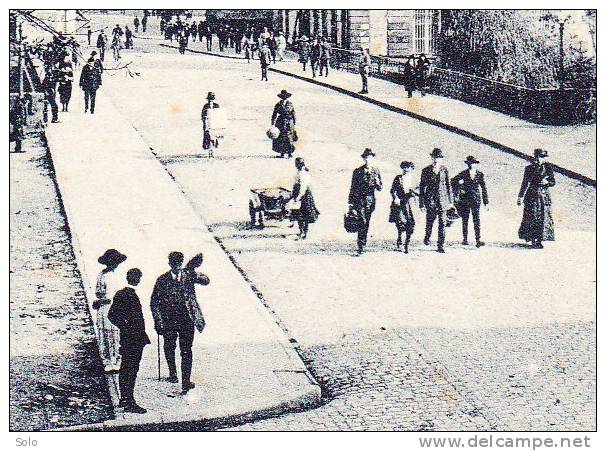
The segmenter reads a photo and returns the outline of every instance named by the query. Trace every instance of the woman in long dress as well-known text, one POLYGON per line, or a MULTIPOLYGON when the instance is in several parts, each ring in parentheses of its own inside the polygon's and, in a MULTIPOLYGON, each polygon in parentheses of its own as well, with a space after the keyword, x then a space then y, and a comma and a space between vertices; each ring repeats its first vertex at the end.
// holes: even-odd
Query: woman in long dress
POLYGON ((66 57, 64 62, 60 71, 60 77, 58 85, 58 90, 63 112, 67 112, 72 93, 73 71, 72 64, 69 58, 70 57, 66 57))
POLYGON ((401 250, 402 244, 402 234, 405 233, 404 249, 404 253, 408 253, 408 248, 411 237, 414 231, 415 221, 411 206, 411 202, 415 196, 418 196, 417 182, 413 175, 415 166, 412 162, 404 161, 400 165, 402 173, 394 178, 390 192, 392 196, 392 202, 390 210, 389 222, 395 223, 397 231, 397 239, 396 246, 397 250, 401 250))
POLYGON ((106 372, 114 372, 119 371, 120 365, 119 342, 119 330, 108 318, 108 314, 111 306, 112 300, 117 288, 111 279, 114 271, 128 257, 114 249, 108 249, 97 261, 106 267, 98 275, 96 287, 96 299, 93 304, 93 308, 97 310, 96 323, 100 355, 106 372))
POLYGON ((518 197, 517 204, 524 205, 522 221, 519 230, 519 237, 532 244, 532 248, 543 249, 542 241, 555 241, 554 224, 551 212, 551 197, 548 189, 556 185, 553 169, 545 160, 548 156, 548 152, 541 149, 534 149, 535 162, 525 168, 524 176, 518 197))
POLYGON ((295 149, 294 143, 296 134, 295 130, 296 120, 294 107, 291 101, 287 99, 293 95, 285 90, 283 90, 277 95, 281 100, 275 105, 271 120, 271 125, 277 127, 280 132, 278 137, 272 141, 272 150, 278 153, 283 157, 286 155, 290 159, 295 149))
POLYGON ((219 137, 216 133, 216 129, 214 127, 218 124, 212 124, 209 115, 209 110, 219 108, 219 104, 215 102, 216 97, 213 92, 208 92, 207 97, 207 102, 204 106, 201 113, 201 118, 203 126, 203 149, 208 150, 209 156, 210 157, 214 156, 214 149, 219 148, 219 137))
POLYGON ((316 207, 312 191, 311 182, 311 178, 309 174, 309 170, 306 166, 302 157, 295 158, 295 166, 297 170, 297 174, 293 188, 292 195, 293 204, 297 207, 293 209, 293 217, 297 220, 299 227, 299 238, 304 240, 307 236, 309 223, 314 223, 318 218, 319 212, 316 207))

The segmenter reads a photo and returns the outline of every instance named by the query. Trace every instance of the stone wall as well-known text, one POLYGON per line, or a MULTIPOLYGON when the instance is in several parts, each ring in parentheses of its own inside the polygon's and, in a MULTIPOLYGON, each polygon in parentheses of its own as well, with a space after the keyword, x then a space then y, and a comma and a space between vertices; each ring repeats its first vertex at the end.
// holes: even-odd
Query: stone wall
POLYGON ((413 44, 414 22, 414 10, 387 10, 387 50, 386 54, 389 56, 406 56, 414 53, 413 44))

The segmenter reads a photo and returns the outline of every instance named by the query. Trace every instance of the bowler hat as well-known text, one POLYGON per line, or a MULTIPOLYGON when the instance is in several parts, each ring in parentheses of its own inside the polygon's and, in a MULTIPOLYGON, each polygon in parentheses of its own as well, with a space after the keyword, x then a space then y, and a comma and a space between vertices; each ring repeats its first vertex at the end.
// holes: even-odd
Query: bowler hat
POLYGON ((544 150, 539 148, 535 148, 537 149, 534 149, 534 154, 535 158, 544 158, 549 156, 547 151, 544 150))
POLYGON ((215 98, 216 98, 214 93, 212 92, 208 92, 207 96, 207 100, 215 100, 215 98))
POLYGON ((431 157, 434 158, 444 158, 444 156, 441 149, 437 148, 434 148, 430 154, 431 157))
POLYGON ((117 265, 123 262, 127 259, 127 256, 121 253, 115 249, 109 249, 105 251, 103 255, 98 258, 98 262, 103 265, 109 266, 112 265, 117 265))
POLYGON ((361 156, 363 158, 367 158, 365 157, 371 156, 375 157, 376 155, 370 148, 366 148, 363 152, 361 156))
POLYGON ((480 162, 474 156, 470 155, 466 157, 465 163, 470 164, 479 164, 480 162))
POLYGON ((283 99, 286 99, 293 95, 287 91, 283 89, 277 96, 283 99))

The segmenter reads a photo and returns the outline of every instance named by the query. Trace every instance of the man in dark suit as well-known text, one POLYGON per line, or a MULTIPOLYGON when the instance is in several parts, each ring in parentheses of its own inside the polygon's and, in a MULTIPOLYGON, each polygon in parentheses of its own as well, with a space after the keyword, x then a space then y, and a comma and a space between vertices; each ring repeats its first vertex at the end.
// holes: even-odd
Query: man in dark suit
POLYGON ((85 103, 85 114, 89 109, 89 103, 90 105, 90 113, 94 115, 96 98, 96 93, 102 83, 102 79, 100 66, 97 65, 94 58, 90 57, 87 63, 82 69, 79 84, 84 93, 85 103))
POLYGON ((380 173, 378 169, 372 165, 372 160, 375 156, 375 152, 368 148, 364 150, 361 156, 365 163, 353 171, 351 186, 349 196, 349 206, 357 212, 359 220, 358 236, 357 243, 358 247, 357 254, 360 255, 364 252, 364 248, 366 244, 371 216, 376 206, 375 191, 382 190, 382 183, 380 173))
POLYGON ((438 252, 444 253, 446 213, 452 206, 451 186, 447 168, 441 164, 444 156, 440 148, 434 148, 430 155, 432 159, 432 164, 424 168, 421 173, 419 207, 426 212, 426 228, 424 242, 425 245, 429 245, 434 222, 438 218, 438 252))
POLYGON ((164 336, 164 351, 169 371, 168 382, 178 383, 175 359, 176 343, 178 337, 181 359, 182 389, 184 394, 196 386, 190 381, 192 366, 192 348, 194 337, 195 325, 189 305, 188 294, 193 287, 187 283, 198 283, 202 285, 208 285, 209 281, 208 277, 201 275, 193 281, 188 279, 188 272, 182 269, 184 257, 181 252, 171 252, 168 257, 170 271, 158 277, 151 298, 151 309, 157 333, 164 336))
POLYGON ((120 344, 121 364, 119 374, 120 402, 119 407, 123 407, 125 412, 145 414, 147 410, 139 406, 134 399, 134 388, 143 350, 150 341, 146 333, 144 319, 139 298, 134 288, 139 284, 142 273, 137 267, 127 271, 127 281, 130 286, 117 291, 108 314, 109 319, 120 331, 120 344))
POLYGON ((481 241, 480 222, 480 207, 482 204, 488 209, 488 196, 483 173, 476 168, 479 162, 476 158, 470 155, 465 161, 469 169, 463 171, 452 179, 452 187, 456 205, 462 220, 463 245, 468 245, 468 224, 470 213, 472 214, 476 243, 476 247, 480 247, 486 244, 481 241))

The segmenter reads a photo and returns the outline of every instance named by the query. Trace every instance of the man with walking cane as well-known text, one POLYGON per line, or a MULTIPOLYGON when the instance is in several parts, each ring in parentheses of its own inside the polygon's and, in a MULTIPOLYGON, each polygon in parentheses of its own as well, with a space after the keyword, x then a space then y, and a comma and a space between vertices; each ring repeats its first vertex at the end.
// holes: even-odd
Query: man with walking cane
POLYGON ((196 328, 201 333, 205 326, 205 321, 196 298, 195 285, 207 285, 211 282, 207 276, 196 271, 203 261, 203 255, 199 254, 194 257, 182 268, 184 257, 181 252, 171 252, 168 257, 168 262, 171 269, 157 279, 151 298, 151 309, 157 333, 164 337, 164 352, 169 371, 168 382, 177 383, 178 379, 175 358, 176 344, 178 338, 181 358, 182 393, 185 394, 196 386, 190 379, 193 359, 192 348, 196 328))

